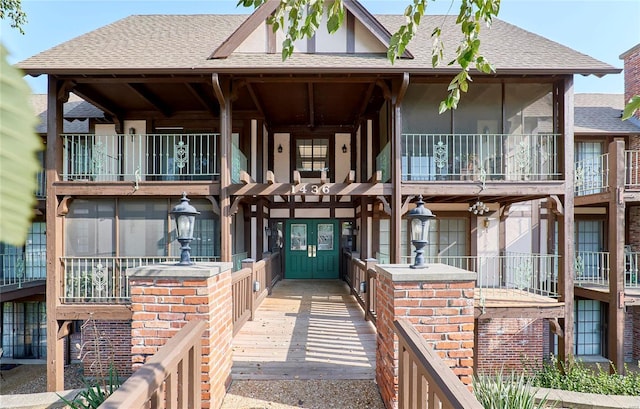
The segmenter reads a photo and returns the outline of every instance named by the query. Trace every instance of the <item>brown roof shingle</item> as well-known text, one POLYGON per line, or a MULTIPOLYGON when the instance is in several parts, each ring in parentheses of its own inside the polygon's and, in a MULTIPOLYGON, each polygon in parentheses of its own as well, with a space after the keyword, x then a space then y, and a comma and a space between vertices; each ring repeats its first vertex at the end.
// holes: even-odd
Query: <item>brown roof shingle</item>
MULTIPOLYGON (((283 63, 280 54, 234 53, 227 59, 207 59, 211 54, 247 17, 242 15, 134 15, 80 36, 22 61, 17 65, 30 74, 51 73, 132 73, 136 72, 155 73, 262 72, 383 72, 406 71, 414 73, 455 72, 457 67, 445 65, 452 57, 460 37, 459 28, 455 26, 455 16, 425 16, 416 37, 409 46, 415 59, 402 59, 391 65, 384 55, 358 54, 308 54, 298 53, 283 63), (431 31, 436 24, 441 25, 446 49, 444 64, 435 69, 431 67, 431 31)), ((481 36, 483 53, 500 73, 562 73, 600 74, 620 72, 617 68, 540 36, 500 20, 495 20, 492 29, 483 29, 481 36)), ((405 20, 403 16, 380 15, 376 17, 391 33, 405 20)))

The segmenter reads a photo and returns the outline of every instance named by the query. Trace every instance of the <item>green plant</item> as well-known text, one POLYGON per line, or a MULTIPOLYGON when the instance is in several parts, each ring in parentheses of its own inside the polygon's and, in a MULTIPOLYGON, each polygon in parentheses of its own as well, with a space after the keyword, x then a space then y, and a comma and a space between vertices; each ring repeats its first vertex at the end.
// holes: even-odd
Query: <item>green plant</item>
MULTIPOLYGON (((91 366, 97 366, 97 376, 93 379, 84 378, 83 382, 86 387, 82 390, 70 401, 59 395, 62 401, 72 409, 96 409, 116 390, 120 387, 122 383, 115 366, 113 356, 109 357, 108 373, 105 373, 105 366, 103 354, 106 352, 101 344, 101 340, 107 340, 111 339, 105 334, 101 334, 94 319, 90 318, 82 326, 83 331, 90 327, 93 331, 93 354, 90 355, 86 350, 87 342, 83 343, 80 347, 81 351, 80 354, 82 360, 88 359, 88 356, 95 359, 91 366)), ((111 347, 107 350, 113 350, 111 347)))
POLYGON ((120 387, 121 383, 115 366, 111 363, 108 377, 103 384, 97 379, 90 381, 86 379, 84 380, 85 388, 81 391, 70 401, 59 395, 63 402, 72 409, 95 409, 99 407, 114 391, 120 387))
POLYGON ((546 397, 542 399, 537 404, 535 398, 535 390, 533 390, 531 382, 526 379, 524 374, 516 375, 513 373, 506 377, 500 372, 493 376, 482 376, 474 377, 473 385, 475 396, 485 409, 538 409, 550 407, 547 401, 546 397))
POLYGON ((625 366, 625 377, 615 372, 611 374, 597 363, 594 369, 579 361, 569 360, 565 362, 560 361, 553 355, 550 360, 537 368, 527 368, 528 376, 533 386, 579 392, 612 395, 621 395, 640 396, 640 373, 633 373, 625 366))

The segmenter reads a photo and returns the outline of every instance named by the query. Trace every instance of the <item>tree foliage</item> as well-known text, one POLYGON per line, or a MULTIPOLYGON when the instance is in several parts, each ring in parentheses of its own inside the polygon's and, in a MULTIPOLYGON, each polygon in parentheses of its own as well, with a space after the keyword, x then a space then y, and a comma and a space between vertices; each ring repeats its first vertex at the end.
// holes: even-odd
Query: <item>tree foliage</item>
MULTIPOLYGON (((450 65, 460 65, 460 71, 450 82, 446 99, 440 103, 440 112, 457 107, 462 92, 466 92, 471 81, 470 69, 474 67, 479 71, 485 73, 493 72, 494 68, 481 53, 479 35, 482 27, 491 25, 493 19, 499 12, 500 0, 462 0, 456 22, 464 38, 456 49, 455 59, 446 63, 450 65)), ((281 0, 277 8, 268 21, 274 31, 283 30, 285 37, 281 53, 284 61, 293 54, 295 41, 313 36, 325 15, 328 33, 335 33, 344 22, 345 12, 343 0, 336 0, 325 4, 325 0, 281 0)), ((427 9, 428 0, 411 0, 404 12, 405 21, 391 37, 387 55, 392 64, 404 53, 408 45, 415 36, 427 9)), ((436 67, 442 63, 444 46, 441 40, 441 27, 433 27, 431 34, 433 40, 432 65, 436 67)), ((239 0, 238 5, 257 8, 268 0, 239 0)))
POLYGON ((21 7, 21 0, 0 0, 0 19, 4 20, 7 16, 11 22, 11 27, 17 29, 21 34, 25 34, 22 27, 27 21, 26 16, 21 7))
POLYGON ((629 100, 624 110, 622 118, 624 120, 631 118, 636 111, 640 110, 640 95, 635 95, 629 100))
MULTIPOLYGON (((36 152, 42 149, 42 144, 35 130, 37 119, 30 102, 31 91, 23 77, 23 73, 8 63, 6 49, 0 43, 0 116, 0 242, 20 246, 25 242, 33 211, 37 181, 37 174, 40 169, 40 164, 36 152)), ((12 26, 24 34, 22 26, 26 21, 26 16, 21 7, 20 0, 0 0, 0 19, 10 18, 12 26)))

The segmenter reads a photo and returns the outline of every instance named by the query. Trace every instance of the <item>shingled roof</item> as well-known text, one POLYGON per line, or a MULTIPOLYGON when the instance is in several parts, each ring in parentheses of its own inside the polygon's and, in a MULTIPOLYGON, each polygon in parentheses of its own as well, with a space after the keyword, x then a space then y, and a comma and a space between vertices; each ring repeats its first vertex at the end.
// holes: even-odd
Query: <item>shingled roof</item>
POLYGON ((574 111, 574 133, 579 134, 640 134, 640 128, 630 121, 623 121, 621 117, 625 102, 623 94, 600 94, 586 93, 584 94, 575 94, 574 111))
MULTIPOLYGON (((102 119, 104 116, 103 112, 90 103, 85 101, 73 94, 69 94, 69 101, 63 105, 64 113, 64 122, 63 127, 65 133, 85 133, 89 132, 89 123, 88 118, 98 118, 102 119)), ((43 134, 47 132, 47 94, 33 94, 31 97, 32 106, 39 119, 38 125, 36 127, 36 133, 43 134)))
MULTIPOLYGON (((357 72, 380 73, 400 72, 421 73, 450 73, 458 71, 456 66, 443 65, 435 69, 431 65, 431 32, 436 25, 442 25, 442 38, 445 44, 445 61, 451 60, 461 35, 454 16, 425 16, 416 37, 409 46, 414 58, 404 58, 391 65, 384 54, 316 54, 298 53, 284 62, 279 54, 233 52, 228 58, 216 59, 209 57, 237 28, 246 19, 247 15, 133 15, 75 38, 20 62, 18 66, 30 74, 82 74, 181 73, 236 73, 357 72)), ((495 20, 491 29, 482 29, 482 52, 501 74, 592 74, 601 75, 621 72, 617 68, 540 36, 500 20, 495 20)), ((375 17, 392 34, 405 21, 403 16, 380 15, 375 17)))

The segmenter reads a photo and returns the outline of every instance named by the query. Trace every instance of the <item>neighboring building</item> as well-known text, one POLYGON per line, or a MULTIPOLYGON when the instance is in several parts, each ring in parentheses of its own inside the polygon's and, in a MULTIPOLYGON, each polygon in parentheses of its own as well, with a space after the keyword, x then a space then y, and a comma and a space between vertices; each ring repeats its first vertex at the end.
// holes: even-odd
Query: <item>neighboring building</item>
MULTIPOLYGON (((111 352, 126 366, 131 341, 126 268, 175 258, 180 250, 167 214, 185 190, 202 214, 197 218, 193 255, 207 260, 237 261, 248 256, 259 260, 267 250, 282 252, 285 278, 338 278, 341 252, 346 247, 363 259, 375 257, 382 262, 407 262, 412 256, 409 233, 403 216, 420 194, 436 216, 427 249, 428 260, 452 264, 478 272, 476 311, 476 371, 488 371, 502 366, 518 367, 524 358, 538 362, 554 347, 544 332, 560 334, 558 351, 563 355, 574 353, 574 321, 581 323, 580 303, 574 300, 575 242, 584 228, 574 224, 574 132, 573 75, 619 73, 617 68, 499 20, 482 35, 483 53, 498 70, 494 75, 474 74, 474 81, 457 110, 438 115, 438 106, 457 67, 432 67, 428 26, 443 24, 443 40, 450 45, 457 40, 453 17, 425 16, 416 40, 393 66, 385 59, 391 31, 405 20, 402 16, 372 16, 356 1, 345 1, 347 24, 332 37, 320 30, 313 39, 296 44, 294 56, 282 62, 279 37, 264 22, 277 2, 268 2, 252 15, 131 16, 47 50, 18 64, 29 75, 49 75, 49 122, 58 124, 47 133, 47 201, 46 205, 49 389, 61 385, 63 337, 76 320, 94 319, 113 332, 111 352), (62 98, 72 91, 104 112, 105 121, 91 126, 86 133, 67 133, 62 127, 62 98)), ((620 338, 600 353, 615 358, 625 349, 620 338)), ((608 277, 622 277, 624 269, 610 268, 608 277)), ((628 292, 623 303, 637 303, 638 296, 628 292)))

